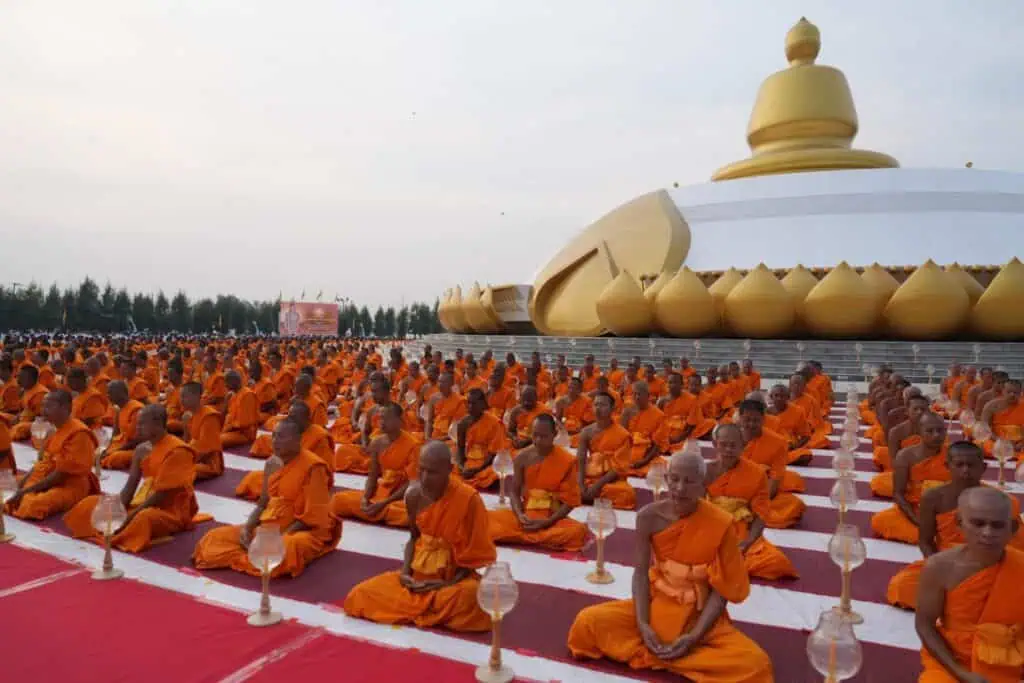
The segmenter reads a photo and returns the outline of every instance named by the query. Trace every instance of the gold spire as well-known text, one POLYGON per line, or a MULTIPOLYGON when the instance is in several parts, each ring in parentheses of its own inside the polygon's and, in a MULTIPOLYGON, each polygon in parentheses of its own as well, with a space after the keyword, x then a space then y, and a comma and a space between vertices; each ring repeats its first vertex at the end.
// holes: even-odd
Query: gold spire
POLYGON ((898 161, 884 154, 850 148, 858 129, 858 120, 849 86, 843 73, 836 68, 815 64, 821 45, 820 32, 815 25, 802 18, 786 35, 785 52, 790 67, 770 76, 762 83, 749 122, 747 139, 753 154, 750 158, 727 165, 714 173, 712 180, 724 180, 770 174, 815 171, 898 167, 898 161))

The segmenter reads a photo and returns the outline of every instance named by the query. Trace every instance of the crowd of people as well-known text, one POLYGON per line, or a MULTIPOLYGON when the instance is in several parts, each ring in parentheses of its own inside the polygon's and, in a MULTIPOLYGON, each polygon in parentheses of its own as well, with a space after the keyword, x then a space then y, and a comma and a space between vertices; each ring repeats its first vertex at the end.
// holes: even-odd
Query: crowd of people
MULTIPOLYGON (((5 340, 0 357, 0 467, 17 472, 18 487, 4 509, 18 519, 37 520, 60 514, 73 537, 101 539, 91 522, 103 468, 129 472, 120 496, 129 514, 111 540, 119 550, 138 553, 207 519, 196 502, 194 482, 223 475, 226 449, 267 461, 240 481, 235 494, 256 503, 245 524, 211 529, 196 545, 191 559, 198 569, 227 568, 259 576, 246 551, 260 525, 276 525, 284 535, 285 553, 273 576, 299 576, 309 564, 338 546, 344 518, 410 530, 401 569, 365 579, 350 592, 343 605, 348 615, 388 623, 484 632, 492 622, 476 603, 477 571, 496 561, 496 543, 576 552, 588 542, 588 528, 569 513, 603 498, 619 509, 637 509, 637 493, 629 478, 663 473, 665 495, 639 508, 633 598, 582 609, 567 636, 567 648, 577 658, 609 658, 637 668, 667 669, 697 681, 772 681, 772 662, 757 643, 732 625, 725 605, 747 599, 751 577, 775 581, 797 576, 792 561, 763 535, 766 528, 794 528, 804 515, 804 480, 792 467, 809 464, 815 450, 831 448, 833 384, 821 364, 812 360, 782 382, 766 385, 750 359, 696 371, 686 358, 598 366, 592 355, 573 368, 562 355, 549 368, 535 352, 525 364, 510 352, 503 361, 458 350, 449 358, 427 346, 414 357, 397 345, 354 339, 36 337, 5 340), (508 457, 510 509, 487 510, 478 492, 495 487, 508 457), (366 475, 365 489, 331 492, 334 472, 366 475), (17 463, 10 443, 37 439, 35 463, 17 463)), ((1017 681, 1024 670, 1024 559, 1018 500, 981 480, 991 457, 1021 458, 1024 417, 1020 382, 996 371, 953 366, 935 399, 883 365, 858 407, 879 469, 870 489, 895 505, 872 516, 871 529, 881 538, 920 546, 923 558, 894 575, 886 596, 891 604, 916 611, 924 671, 921 681, 1017 681), (948 419, 961 417, 966 433, 951 441, 948 419)))

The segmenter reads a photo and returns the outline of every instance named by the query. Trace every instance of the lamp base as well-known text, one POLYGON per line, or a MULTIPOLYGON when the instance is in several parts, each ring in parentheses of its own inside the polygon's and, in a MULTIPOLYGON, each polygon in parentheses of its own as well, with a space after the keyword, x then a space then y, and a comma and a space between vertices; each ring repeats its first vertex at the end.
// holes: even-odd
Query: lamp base
POLYGON ((585 577, 587 581, 593 584, 599 584, 601 585, 613 583, 615 579, 613 575, 606 570, 595 570, 585 577))
POLYGON ((514 678, 514 673, 509 667, 503 666, 497 669, 492 669, 488 664, 477 668, 475 672, 476 681, 483 683, 510 683, 514 678))
POLYGON ((266 612, 268 613, 258 612, 252 614, 247 618, 247 622, 250 626, 261 627, 271 626, 280 623, 283 619, 283 614, 276 612, 266 612))
POLYGON ((0 543, 7 543, 12 541, 16 538, 14 534, 9 533, 0 534, 0 543))
POLYGON ((832 609, 841 616, 841 618, 848 623, 856 625, 863 624, 864 622, 864 617, 855 611, 851 610, 845 612, 841 607, 837 606, 832 609))
POLYGON ((124 576, 124 572, 122 570, 115 568, 107 570, 100 569, 92 573, 91 578, 94 580, 104 581, 120 579, 124 576))
POLYGON ((503 510, 512 508, 508 502, 500 501, 496 504, 495 509, 503 510))

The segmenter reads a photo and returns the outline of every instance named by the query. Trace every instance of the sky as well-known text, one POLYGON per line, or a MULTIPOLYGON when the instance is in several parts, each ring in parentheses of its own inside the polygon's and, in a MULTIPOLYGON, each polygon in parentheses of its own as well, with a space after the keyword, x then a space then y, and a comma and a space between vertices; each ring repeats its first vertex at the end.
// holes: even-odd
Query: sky
POLYGON ((861 125, 856 147, 886 152, 908 167, 961 167, 969 159, 978 168, 1022 170, 1024 106, 1024 6, 1018 0, 881 2, 877 0, 686 0, 349 1, 341 0, 36 0, 0 4, 0 231, 4 246, 0 282, 76 285, 85 275, 136 291, 185 291, 192 297, 232 294, 249 299, 340 296, 372 307, 431 300, 453 284, 525 282, 578 231, 618 205, 659 187, 705 182, 717 167, 748 156, 745 129, 759 82, 784 66, 783 36, 802 14, 821 28, 823 46, 818 62, 842 68, 851 85, 861 125))

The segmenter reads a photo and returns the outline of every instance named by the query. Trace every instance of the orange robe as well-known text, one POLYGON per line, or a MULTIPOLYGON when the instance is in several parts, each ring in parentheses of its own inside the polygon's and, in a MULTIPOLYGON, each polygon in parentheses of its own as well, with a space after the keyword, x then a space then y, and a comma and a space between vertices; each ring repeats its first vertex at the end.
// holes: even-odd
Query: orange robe
POLYGON ((487 399, 490 412, 496 416, 499 420, 503 419, 507 411, 511 410, 516 404, 516 400, 514 392, 506 387, 503 387, 496 391, 488 394, 487 399))
POLYGON ((103 468, 125 470, 129 468, 134 454, 134 448, 126 448, 127 444, 135 439, 137 421, 139 413, 144 405, 131 398, 125 405, 118 409, 117 416, 118 434, 113 437, 107 450, 107 454, 100 460, 103 468))
POLYGON ((4 452, 8 452, 6 457, 0 458, 0 470, 7 470, 13 473, 17 472, 15 459, 12 447, 12 442, 10 436, 10 432, 4 419, 0 419, 0 453, 4 452))
POLYGON ((21 396, 22 409, 18 417, 19 421, 11 429, 11 437, 13 441, 24 441, 31 438, 31 427, 34 420, 42 414, 42 402, 48 392, 45 387, 37 383, 21 396))
POLYGON ((184 430, 184 425, 182 419, 184 411, 183 407, 181 403, 180 394, 181 386, 168 386, 169 390, 166 395, 164 402, 165 409, 167 414, 167 431, 180 435, 184 430))
POLYGON ((732 409, 733 405, 729 396, 730 391, 728 386, 721 382, 717 382, 707 387, 706 392, 711 400, 717 413, 714 417, 717 418, 718 414, 727 413, 732 409))
POLYGON ((590 441, 590 448, 585 467, 585 484, 589 487, 608 471, 615 470, 620 478, 603 486, 599 497, 609 499, 615 508, 633 510, 636 506, 636 492, 626 479, 629 473, 632 445, 630 433, 618 423, 614 423, 605 429, 595 432, 590 441))
MULTIPOLYGON (((268 502, 260 517, 260 524, 277 526, 284 535, 284 559, 272 572, 273 577, 287 576, 298 577, 310 562, 332 551, 340 541, 342 530, 341 520, 330 513, 330 469, 326 463, 311 451, 304 449, 272 474, 267 482, 268 502), (299 531, 284 533, 294 521, 300 521, 310 528, 299 531)), ((242 525, 219 527, 208 532, 195 547, 192 557, 194 565, 201 569, 229 568, 258 577, 262 572, 249 561, 247 549, 240 544, 242 525)), ((320 427, 311 424, 311 429, 320 427)))
POLYGON ((995 457, 994 451, 995 439, 1001 438, 1020 439, 1022 431, 1024 431, 1024 401, 1019 401, 1016 405, 994 414, 991 421, 993 437, 981 443, 983 449, 987 457, 995 457))
POLYGON ((783 437, 768 430, 762 430, 762 434, 757 438, 747 442, 742 456, 763 467, 769 479, 779 480, 780 484, 777 494, 770 502, 770 510, 768 514, 761 516, 767 526, 773 528, 784 528, 792 526, 799 521, 806 506, 804 502, 791 493, 805 490, 802 476, 786 469, 788 457, 788 441, 783 437))
MULTIPOLYGON (((522 510, 529 519, 548 519, 563 504, 577 508, 581 503, 581 493, 579 487, 577 457, 560 446, 555 446, 545 458, 525 469, 522 490, 522 510)), ((490 535, 495 543, 508 543, 532 545, 549 549, 575 552, 582 549, 587 539, 587 526, 567 516, 546 529, 534 531, 524 531, 512 509, 488 510, 490 535)))
POLYGON ((571 439, 571 445, 574 447, 578 446, 580 431, 595 420, 592 399, 581 393, 575 400, 565 405, 562 416, 564 426, 571 439))
POLYGON ((204 480, 221 475, 224 471, 224 464, 221 441, 221 413, 210 405, 204 405, 193 415, 189 428, 190 439, 189 446, 193 451, 195 456, 195 480, 204 480))
POLYGON ((550 410, 538 403, 531 411, 520 410, 516 417, 515 429, 519 439, 532 439, 532 425, 537 416, 541 414, 551 414, 550 410))
MULTIPOLYGON (((628 428, 632 439, 631 462, 637 461, 645 456, 651 444, 655 444, 658 453, 668 452, 668 445, 665 432, 661 429, 665 419, 664 413, 653 404, 649 404, 646 409, 638 411, 629 421, 628 428)), ((649 468, 649 463, 639 468, 631 468, 630 473, 634 476, 645 477, 649 468)))
MULTIPOLYGON (((249 454, 254 457, 269 458, 273 453, 272 434, 278 423, 287 418, 287 412, 270 417, 263 425, 263 429, 268 433, 258 435, 253 442, 249 454)), ((309 410, 311 424, 326 428, 327 416, 326 408, 322 401, 311 395, 303 400, 309 410)), ((333 461, 328 459, 328 465, 333 461)))
MULTIPOLYGON (((946 593, 944 608, 938 629, 957 661, 965 668, 984 677, 991 683, 1017 683, 1024 675, 1024 638, 1020 631, 1024 618, 1024 600, 1020 600, 1021 586, 1024 582, 1024 552, 1008 547, 1002 561, 971 576, 946 593)), ((926 649, 922 647, 921 654, 923 670, 918 683, 957 683, 945 669, 926 649)))
MULTIPOLYGON (((652 537, 652 556, 650 572, 650 625, 662 642, 671 643, 693 626, 709 592, 713 589, 730 602, 740 603, 749 595, 750 585, 744 559, 738 548, 739 541, 730 515, 706 501, 701 501, 693 514, 672 524, 652 537)), ((578 614, 568 634, 568 649, 577 658, 607 658, 628 664, 633 669, 667 670, 701 683, 771 683, 773 679, 772 663, 767 654, 752 640, 735 628, 725 610, 697 645, 685 656, 669 661, 659 659, 645 646, 637 626, 637 616, 633 600, 617 600, 587 607, 578 614)))
POLYGON ((12 379, 5 383, 0 391, 0 417, 4 418, 10 423, 16 420, 22 409, 21 392, 20 388, 15 379, 12 379))
POLYGON ((145 382, 140 378, 137 377, 128 382, 129 398, 143 403, 147 403, 150 395, 149 390, 145 382))
MULTIPOLYGON (((419 534, 415 541, 411 572, 415 580, 446 580, 451 578, 459 567, 475 570, 492 564, 497 558, 496 548, 489 535, 487 511, 478 493, 470 486, 452 476, 442 497, 419 512, 415 518, 419 534)), ((444 627, 456 631, 488 631, 491 627, 491 619, 477 604, 479 577, 475 572, 456 584, 428 592, 412 593, 400 583, 400 571, 390 571, 363 581, 350 591, 344 602, 345 612, 350 616, 388 624, 414 624, 419 627, 444 627)))
MULTIPOLYGON (((875 463, 883 467, 884 471, 877 474, 871 479, 870 486, 874 495, 885 498, 893 498, 893 480, 892 463, 890 457, 889 448, 884 448, 883 462, 879 462, 876 456, 875 463)), ((920 435, 914 434, 901 440, 899 447, 900 450, 919 444, 922 440, 920 435)))
POLYGON ((108 400, 92 387, 87 387, 84 391, 73 399, 72 406, 72 417, 81 421, 92 429, 101 425, 108 408, 108 400))
POLYGON ((741 377, 745 382, 745 389, 747 393, 761 390, 761 374, 755 370, 748 374, 742 374, 741 377))
MULTIPOLYGON (((470 425, 466 431, 464 448, 465 458, 464 468, 469 469, 477 469, 485 462, 490 455, 511 447, 504 428, 499 418, 488 412, 482 415, 478 420, 470 425)), ((490 465, 465 482, 476 489, 485 489, 493 485, 498 479, 498 475, 490 465)))
MULTIPOLYGON (((378 476, 374 493, 370 499, 372 504, 386 499, 402 486, 417 476, 418 468, 418 459, 421 443, 404 430, 378 456, 378 476)), ((370 522, 384 523, 390 526, 408 527, 408 515, 404 500, 398 500, 390 503, 376 516, 367 515, 361 507, 364 491, 348 490, 336 493, 331 500, 330 509, 333 515, 340 518, 354 518, 370 522)), ((385 434, 377 439, 388 439, 385 434)))
POLYGON ((790 402, 782 413, 770 413, 776 420, 771 429, 787 439, 789 447, 787 465, 812 456, 811 448, 828 448, 828 438, 824 437, 824 446, 820 442, 816 444, 809 440, 802 447, 794 448, 793 444, 804 438, 810 439, 812 435, 811 430, 812 419, 804 408, 797 404, 790 402))
MULTIPOLYGON (((194 516, 199 509, 192 489, 195 476, 194 451, 178 437, 167 434, 154 444, 151 452, 141 463, 141 479, 128 509, 132 519, 110 539, 113 546, 124 551, 138 553, 149 547, 155 541, 192 528, 194 516), (131 515, 150 495, 162 491, 167 493, 161 505, 148 507, 131 515)), ((91 495, 78 503, 65 515, 64 520, 73 537, 103 542, 103 535, 92 526, 91 516, 100 499, 99 495, 91 495)))
MULTIPOLYGON (((318 425, 310 424, 301 436, 300 448, 304 451, 309 451, 322 460, 334 472, 332 464, 334 456, 333 444, 327 431, 318 425)), ((235 495, 251 500, 258 500, 263 484, 263 470, 249 471, 236 488, 235 495)))
POLYGON ((257 397, 260 421, 261 423, 271 417, 272 413, 263 413, 262 406, 269 403, 277 405, 277 390, 273 383, 268 379, 262 379, 252 388, 257 397))
MULTIPOLYGON (((927 457, 911 466, 905 494, 905 499, 917 510, 923 491, 951 480, 951 475, 946 465, 946 453, 947 445, 944 445, 939 454, 927 457)), ((913 544, 919 543, 919 527, 911 522, 896 505, 873 514, 871 520, 871 527, 876 536, 890 540, 913 544)))
MULTIPOLYGON (((367 474, 369 466, 369 456, 361 445, 361 432, 357 429, 352 429, 353 440, 338 443, 334 456, 333 463, 335 471, 357 474, 367 474)), ((370 420, 369 436, 370 440, 380 435, 380 411, 374 409, 376 405, 371 398, 364 403, 360 419, 370 420)))
POLYGON ((226 413, 220 438, 223 449, 251 444, 256 439, 259 420, 259 406, 257 394, 251 389, 243 387, 228 401, 226 413))
MULTIPOLYGON (((746 539, 755 515, 763 519, 771 514, 771 502, 769 496, 768 479, 763 469, 746 459, 740 458, 736 466, 720 475, 707 487, 707 494, 711 502, 732 516, 734 529, 738 542, 746 539)), ((762 536, 744 553, 744 561, 750 576, 769 580, 798 577, 798 572, 783 552, 762 536)))
POLYGON ((688 438, 698 439, 709 435, 716 425, 716 421, 705 414, 701 402, 697 396, 688 392, 682 392, 678 398, 671 399, 661 408, 666 418, 663 424, 665 442, 671 447, 671 439, 680 437, 687 426, 691 428, 688 438))
POLYGON ((51 473, 59 471, 67 475, 63 482, 44 491, 24 495, 16 507, 9 502, 5 505, 6 512, 18 518, 40 520, 54 514, 66 512, 85 497, 99 492, 99 483, 92 471, 95 450, 98 444, 95 436, 87 426, 75 419, 70 419, 61 426, 45 444, 42 453, 32 469, 26 482, 26 487, 38 483, 51 473))
POLYGON ((449 431, 451 426, 467 414, 467 407, 466 402, 462 395, 452 391, 447 398, 438 394, 439 398, 433 403, 433 429, 430 439, 449 440, 449 431))
POLYGON ((825 373, 814 375, 807 383, 807 391, 813 395, 821 407, 821 416, 827 415, 831 409, 833 401, 833 389, 831 380, 825 373))

